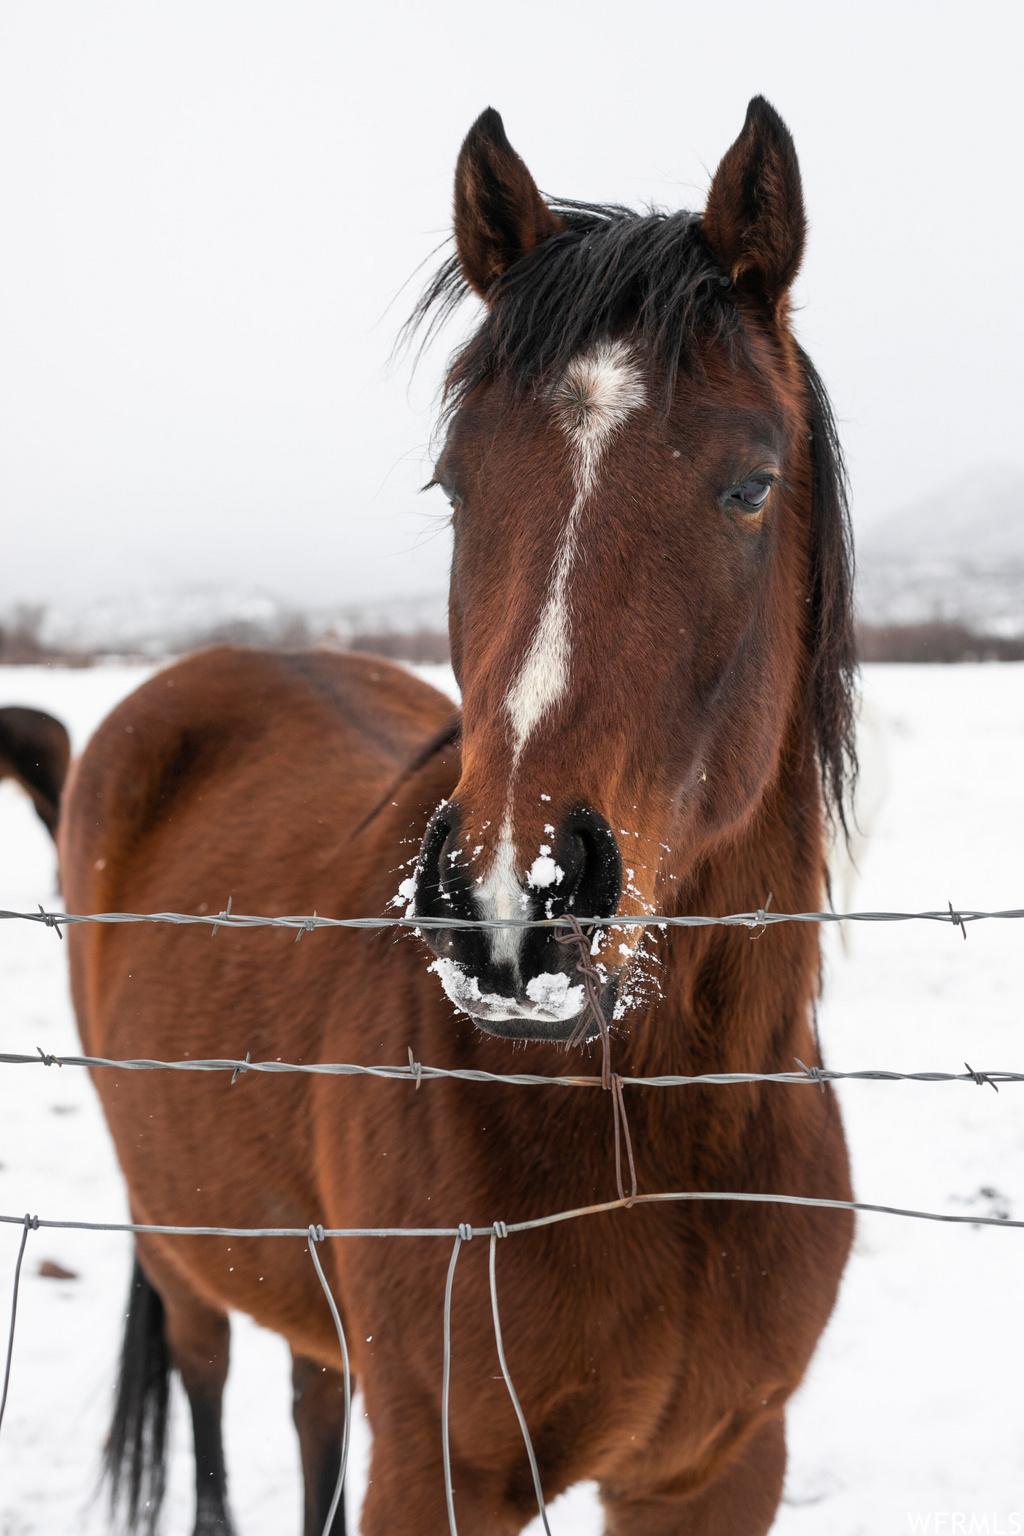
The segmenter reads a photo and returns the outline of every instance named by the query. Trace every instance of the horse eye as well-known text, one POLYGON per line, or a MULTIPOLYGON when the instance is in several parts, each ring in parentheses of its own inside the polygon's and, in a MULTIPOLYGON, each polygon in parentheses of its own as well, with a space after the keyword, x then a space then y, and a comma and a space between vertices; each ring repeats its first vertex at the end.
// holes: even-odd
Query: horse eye
POLYGON ((755 512, 761 510, 767 501, 772 485, 771 481, 758 478, 752 478, 733 488, 727 495, 727 500, 746 512, 755 512))
POLYGON ((435 482, 455 511, 461 506, 461 500, 456 491, 451 487, 441 482, 435 482))

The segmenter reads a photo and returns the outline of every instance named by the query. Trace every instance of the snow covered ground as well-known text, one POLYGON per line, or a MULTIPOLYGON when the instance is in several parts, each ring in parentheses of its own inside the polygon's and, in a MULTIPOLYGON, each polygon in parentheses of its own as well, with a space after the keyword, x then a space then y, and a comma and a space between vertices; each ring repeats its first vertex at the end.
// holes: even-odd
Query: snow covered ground
MULTIPOLYGON (((775 1529, 782 1536, 888 1536, 899 1532, 1024 1531, 1024 1429, 1019 1385, 1024 1349, 1024 1231, 938 1225, 864 1215, 836 1313, 790 1415, 790 1465, 785 1499, 775 1529)), ((867 668, 866 694, 883 725, 889 789, 864 861, 855 904, 860 908, 1010 907, 1024 905, 1024 666, 867 668)), ((40 1231, 28 1238, 9 1403, 0 1443, 0 1536, 63 1536, 106 1529, 94 1485, 120 1339, 131 1247, 121 1235, 40 1231), (78 1274, 74 1281, 42 1278, 38 1266, 47 1258, 78 1274)), ((946 925, 884 925, 855 927, 847 954, 831 934, 822 1028, 827 1059, 833 1067, 902 1069, 1024 1068, 1020 1034, 1024 925, 992 922, 971 927, 967 941, 946 925)), ((865 1200, 958 1212, 1024 1214, 1024 1086, 855 1084, 841 1090, 859 1197, 865 1200)), ((72 1069, 0 1068, 0 1212, 84 1219, 124 1219, 126 1201, 89 1078, 72 1069)), ((233 1498, 243 1536, 298 1531, 299 1500, 286 1351, 280 1341, 239 1318, 227 1401, 227 1436, 233 1498)), ((4 922, 0 926, 0 1017, 4 1050, 68 1052, 76 1047, 61 944, 51 931, 4 922)), ((34 703, 63 717, 80 749, 95 722, 146 673, 113 667, 77 672, 0 668, 0 703, 34 703)), ((27 908, 55 901, 53 849, 24 796, 8 783, 0 787, 0 907, 27 908)), ((183 1407, 178 1402, 166 1533, 176 1536, 191 1529, 190 1465, 183 1407)), ((552 1507, 554 1536, 590 1536, 601 1528, 596 1503, 585 1487, 552 1507)), ((0 1227, 0 1313, 4 1329, 20 1229, 0 1227)), ((359 1504, 368 1438, 360 1422, 349 1506, 359 1504)))

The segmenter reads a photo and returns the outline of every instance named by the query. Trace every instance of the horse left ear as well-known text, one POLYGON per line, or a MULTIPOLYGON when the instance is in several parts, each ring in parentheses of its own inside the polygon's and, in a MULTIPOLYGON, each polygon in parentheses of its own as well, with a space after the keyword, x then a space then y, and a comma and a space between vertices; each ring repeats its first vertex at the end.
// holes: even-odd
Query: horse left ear
POLYGON ((467 282, 483 298, 491 285, 513 262, 564 227, 541 196, 528 169, 507 138, 500 115, 491 107, 483 112, 467 134, 458 158, 455 182, 454 230, 457 255, 467 282))
POLYGON ((799 167, 793 139, 781 117, 762 96, 750 100, 743 129, 722 160, 713 179, 703 219, 704 234, 720 266, 738 288, 751 290, 774 307, 785 295, 798 271, 804 247, 806 224, 799 167))

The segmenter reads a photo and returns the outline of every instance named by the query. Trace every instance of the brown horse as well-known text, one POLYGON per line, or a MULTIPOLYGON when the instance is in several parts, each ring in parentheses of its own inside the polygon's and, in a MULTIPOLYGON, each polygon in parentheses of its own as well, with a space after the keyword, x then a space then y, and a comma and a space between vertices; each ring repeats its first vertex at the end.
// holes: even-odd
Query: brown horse
MULTIPOLYGON (((459 740, 445 698, 387 662, 354 655, 208 650, 156 676, 111 714, 82 758, 68 803, 62 862, 70 910, 220 910, 354 916, 385 912, 400 882, 417 915, 443 920, 421 940, 391 932, 316 934, 131 926, 73 930, 74 995, 86 1048, 105 1055, 405 1063, 564 1075, 581 1070, 566 1042, 588 1029, 578 945, 558 943, 552 928, 445 929, 444 918, 510 919, 751 910, 816 910, 823 896, 826 805, 841 806, 853 673, 848 532, 832 418, 819 380, 791 334, 786 300, 805 242, 800 179, 791 137, 760 97, 715 175, 703 216, 543 201, 492 110, 474 124, 457 162, 454 256, 426 294, 423 315, 442 315, 468 287, 484 299, 483 321, 448 376, 447 440, 435 474, 453 504, 452 651, 465 705, 459 740)), ((598 1481, 609 1533, 756 1536, 772 1525, 785 1471, 784 1410, 830 1313, 852 1233, 848 1212, 721 1203, 635 1206, 512 1237, 497 1248, 505 1346, 548 1498, 583 1478, 598 1481)), ((445 1227, 532 1218, 614 1197, 611 1096, 596 1089, 322 1078, 97 1072, 96 1077, 139 1223, 445 1227)), ((181 1371, 195 1423, 199 1532, 230 1532, 219 1428, 232 1307, 285 1336, 292 1350, 308 1536, 321 1531, 338 1468, 343 1406, 337 1337, 309 1257, 300 1241, 140 1236, 109 1463, 135 1521, 152 1522, 160 1495, 167 1370, 181 1371)), ((816 1059, 817 930, 794 923, 755 936, 734 928, 589 930, 616 1071, 629 1075, 781 1070, 816 1059)), ((363 1531, 433 1536, 447 1526, 441 1445, 442 1307, 449 1244, 412 1238, 335 1240, 323 1250, 375 1436, 363 1531)), ((761 1191, 849 1199, 843 1132, 830 1092, 754 1084, 625 1092, 641 1191, 761 1191)), ((467 1246, 455 1277, 450 1429, 455 1509, 462 1536, 515 1533, 538 1510, 523 1441, 496 1365, 483 1242, 467 1246)))
POLYGON ((66 729, 60 721, 43 711, 21 706, 0 707, 0 780, 10 777, 16 780, 31 798, 38 815, 52 836, 56 836, 62 792, 70 761, 70 743, 66 729))

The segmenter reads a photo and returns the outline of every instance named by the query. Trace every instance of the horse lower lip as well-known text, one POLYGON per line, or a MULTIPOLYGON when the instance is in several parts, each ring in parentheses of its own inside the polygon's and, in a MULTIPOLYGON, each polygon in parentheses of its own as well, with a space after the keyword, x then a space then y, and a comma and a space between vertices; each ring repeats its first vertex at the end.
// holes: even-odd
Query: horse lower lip
MULTIPOLYGON (((582 1015, 578 1014, 571 1018, 546 1020, 525 1015, 513 1017, 487 1019, 471 1015, 476 1026, 486 1033, 498 1038, 527 1041, 564 1043, 570 1039, 577 1028, 582 1015)), ((587 1040, 595 1038, 598 1032, 596 1025, 592 1021, 583 1038, 587 1040)))

